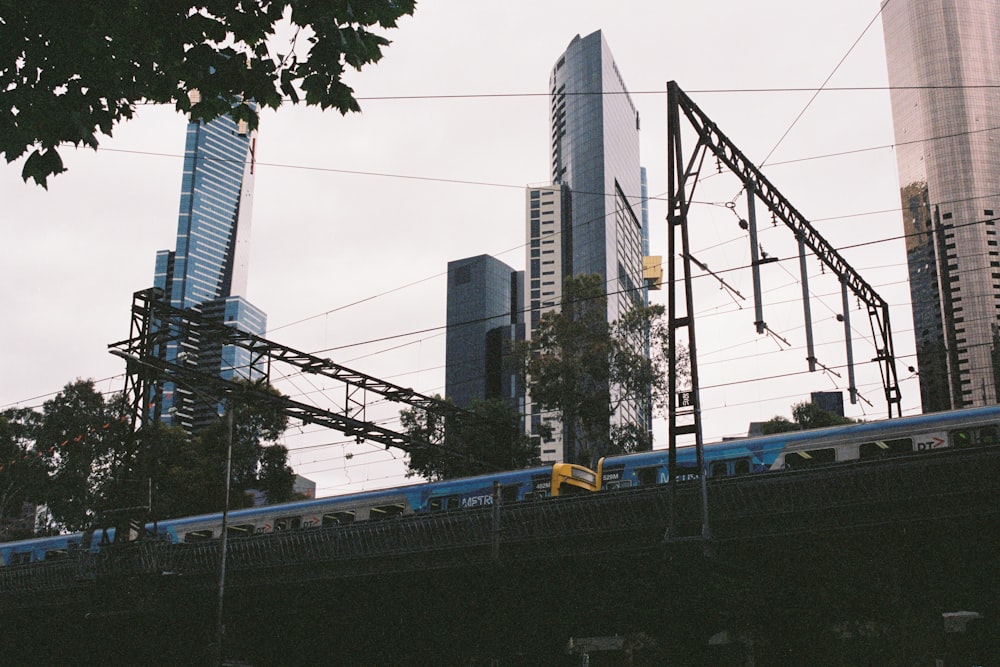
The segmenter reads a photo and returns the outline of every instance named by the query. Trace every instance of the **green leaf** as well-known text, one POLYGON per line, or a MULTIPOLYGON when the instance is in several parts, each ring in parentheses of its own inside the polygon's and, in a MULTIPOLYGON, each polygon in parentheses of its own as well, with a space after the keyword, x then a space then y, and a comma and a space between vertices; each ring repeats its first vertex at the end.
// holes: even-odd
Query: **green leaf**
POLYGON ((67 171, 56 148, 49 149, 38 149, 31 153, 25 162, 21 174, 23 181, 27 182, 29 178, 34 180, 38 184, 47 190, 47 180, 49 176, 58 174, 67 171))

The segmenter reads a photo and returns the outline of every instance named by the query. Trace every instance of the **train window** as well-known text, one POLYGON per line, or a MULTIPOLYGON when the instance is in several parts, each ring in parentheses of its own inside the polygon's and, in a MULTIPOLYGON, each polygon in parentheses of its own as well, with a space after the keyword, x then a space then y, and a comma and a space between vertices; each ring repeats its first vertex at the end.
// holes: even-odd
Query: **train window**
POLYGON ((961 447, 965 446, 986 445, 994 445, 1000 442, 1000 437, 997 426, 992 425, 981 427, 951 431, 949 434, 952 446, 961 447))
POLYGON ((233 538, 234 537, 243 537, 252 536, 255 532, 255 526, 252 524, 244 524, 240 525, 227 526, 227 537, 233 538))
POLYGON ((501 485, 501 504, 511 503, 517 501, 518 492, 520 488, 518 484, 510 484, 506 485, 501 485))
POLYGON ((586 488, 583 488, 563 482, 559 486, 559 496, 580 495, 586 494, 590 491, 586 488))
POLYGON ((818 449, 805 451, 790 452, 785 455, 785 464, 786 468, 799 468, 832 463, 836 462, 836 450, 833 448, 818 449))
POLYGON ((711 464, 709 477, 723 477, 728 476, 727 462, 723 461, 716 461, 711 464))
POLYGON ((735 461, 733 465, 733 475, 745 475, 751 473, 751 464, 749 459, 745 458, 742 458, 735 461))
POLYGON ((637 480, 638 486, 649 486, 656 485, 658 469, 655 467, 649 467, 647 468, 641 468, 636 471, 637 480))
POLYGON ((429 499, 428 504, 429 510, 433 512, 451 510, 459 508, 459 499, 457 495, 452 495, 450 496, 443 496, 433 497, 429 499))
POLYGON ((405 507, 405 505, 401 503, 396 503, 394 504, 384 505, 370 508, 369 513, 369 520, 382 520, 403 514, 405 507))
POLYGON ((964 429, 952 431, 949 434, 952 446, 959 447, 974 445, 974 431, 970 429, 964 429))
POLYGON ((291 516, 289 517, 282 517, 275 520, 274 529, 275 531, 294 530, 301 527, 301 517, 295 516, 291 516))
POLYGON ((27 564, 31 562, 31 557, 32 555, 30 551, 26 552, 22 552, 16 553, 11 554, 9 561, 9 565, 18 565, 27 564))
POLYGON ((344 510, 340 511, 330 512, 323 514, 322 523, 323 526, 341 525, 346 525, 354 522, 355 518, 355 510, 344 510))
POLYGON ((902 438, 890 440, 864 443, 859 446, 859 459, 864 460, 903 455, 912 453, 913 449, 912 439, 908 438, 902 438))
POLYGON ((56 560, 68 557, 69 554, 67 549, 61 548, 56 549, 45 550, 45 561, 56 560))
POLYGON ((212 529, 204 529, 202 530, 189 531, 184 536, 184 542, 188 543, 199 542, 213 539, 214 535, 212 529))

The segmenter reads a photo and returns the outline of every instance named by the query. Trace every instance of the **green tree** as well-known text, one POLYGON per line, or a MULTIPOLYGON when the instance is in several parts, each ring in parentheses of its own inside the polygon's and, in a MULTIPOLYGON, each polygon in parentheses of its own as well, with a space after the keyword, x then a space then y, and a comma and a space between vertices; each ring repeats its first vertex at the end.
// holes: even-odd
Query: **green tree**
POLYGON ((142 476, 152 481, 152 516, 158 520, 217 511, 222 507, 222 495, 218 490, 222 483, 223 472, 216 461, 212 460, 198 437, 193 438, 180 426, 167 426, 160 422, 154 422, 143 427, 139 433, 141 465, 137 466, 142 472, 142 476))
POLYGON ((804 430, 855 423, 856 421, 825 410, 810 401, 806 401, 792 405, 792 421, 782 416, 775 416, 762 424, 762 433, 766 435, 785 432, 804 430))
POLYGON ((196 120, 209 120, 227 113, 255 128, 258 122, 254 103, 276 109, 287 99, 346 112, 360 110, 352 89, 342 81, 345 71, 379 61, 389 41, 380 33, 396 27, 398 19, 415 11, 415 0, 329 0, 325 2, 214 0, 208 3, 105 0, 53 4, 44 0, 21 0, 0 5, 0 152, 9 163, 31 150, 21 175, 45 187, 48 176, 65 171, 57 148, 63 144, 98 146, 97 133, 110 136, 116 123, 131 118, 139 103, 170 103, 196 120), (195 89, 201 93, 193 104, 189 95, 195 89))
POLYGON ((148 452, 159 451, 155 509, 158 519, 220 511, 224 504, 226 459, 229 442, 229 413, 232 417, 232 462, 230 482, 230 508, 247 507, 253 500, 251 491, 265 492, 269 503, 292 500, 295 474, 287 463, 287 448, 276 443, 287 427, 288 418, 280 406, 281 393, 266 384, 257 382, 241 382, 241 388, 226 398, 224 414, 192 438, 185 438, 183 432, 155 424, 146 447, 148 452))
POLYGON ((17 539, 30 536, 32 530, 8 529, 8 523, 19 518, 24 503, 39 503, 44 488, 45 468, 35 448, 35 436, 39 423, 39 415, 31 409, 14 408, 0 412, 0 524, 0 536, 4 539, 17 539))
MULTIPOLYGON (((29 478, 35 499, 47 506, 54 528, 76 530, 112 521, 122 509, 147 505, 152 490, 153 515, 158 519, 219 511, 224 503, 226 450, 228 445, 228 421, 224 416, 192 438, 181 427, 168 427, 160 423, 147 424, 133 437, 122 398, 118 393, 106 400, 89 380, 76 380, 43 405, 42 414, 18 416, 24 427, 15 431, 16 423, 0 420, 0 448, 8 444, 7 433, 22 434, 11 451, 33 453, 41 476, 29 478)), ((293 499, 294 472, 287 464, 287 449, 274 443, 284 432, 288 420, 280 405, 280 393, 266 385, 247 382, 226 401, 233 416, 233 453, 231 507, 241 507, 250 504, 249 490, 264 491, 271 503, 293 499)), ((4 479, 4 471, 0 471, 0 485, 4 479)))
MULTIPOLYGON (((558 414, 567 441, 573 444, 572 461, 589 465, 605 455, 641 450, 651 447, 651 435, 646 424, 627 418, 612 427, 612 417, 626 405, 638 403, 647 414, 655 408, 664 406, 667 389, 667 355, 669 332, 663 320, 664 307, 635 305, 614 322, 607 322, 607 298, 601 276, 594 274, 566 278, 560 309, 543 314, 530 342, 518 347, 515 356, 527 380, 532 401, 558 414), (651 405, 645 404, 648 396, 654 397, 651 405)), ((685 372, 687 361, 680 359, 681 373, 685 372)))
POLYGON ((513 470, 539 464, 538 451, 531 438, 524 433, 519 415, 507 401, 501 399, 473 400, 463 413, 459 413, 446 420, 443 415, 416 408, 402 410, 400 416, 404 431, 416 441, 431 443, 426 447, 416 447, 408 453, 408 476, 419 476, 432 481, 485 473, 498 470, 513 470))
POLYGON ((68 384, 54 397, 43 404, 35 447, 48 472, 41 499, 45 503, 56 527, 72 530, 82 529, 92 524, 96 517, 112 508, 116 453, 121 451, 127 431, 122 401, 119 396, 108 400, 95 388, 93 380, 78 380, 68 384))

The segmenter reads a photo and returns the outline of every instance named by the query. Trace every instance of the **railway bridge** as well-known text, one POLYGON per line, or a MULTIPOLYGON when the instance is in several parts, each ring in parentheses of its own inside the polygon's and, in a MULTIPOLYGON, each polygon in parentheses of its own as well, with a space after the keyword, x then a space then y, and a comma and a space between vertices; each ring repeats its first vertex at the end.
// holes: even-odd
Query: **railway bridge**
MULTIPOLYGON (((700 484, 689 482, 411 517, 229 539, 224 590, 225 655, 238 664, 424 664, 487 665, 588 664, 725 665, 987 664, 998 657, 1000 506, 1000 450, 986 448, 942 451, 931 454, 708 481, 708 527, 702 526, 700 484)), ((22 664, 207 664, 214 652, 220 562, 218 542, 174 545, 149 539, 48 562, 0 568, 0 603, 6 658, 22 664)))

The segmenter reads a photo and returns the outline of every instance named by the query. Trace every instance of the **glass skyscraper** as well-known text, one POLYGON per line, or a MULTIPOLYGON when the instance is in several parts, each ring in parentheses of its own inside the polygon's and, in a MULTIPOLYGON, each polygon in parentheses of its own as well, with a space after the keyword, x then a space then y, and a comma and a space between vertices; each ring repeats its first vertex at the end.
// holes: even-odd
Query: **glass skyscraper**
POLYGON ((883 3, 882 16, 889 76, 922 403, 925 412, 997 403, 1000 392, 1000 251, 996 224, 1000 209, 1000 110, 995 87, 1000 80, 1000 14, 995 0, 891 0, 883 3))
POLYGON ((471 401, 478 399, 501 398, 509 400, 514 408, 521 412, 523 393, 518 388, 515 369, 504 359, 511 343, 523 338, 522 312, 523 308, 523 272, 517 271, 489 254, 448 262, 446 358, 446 396, 460 407, 467 407, 471 401))
MULTIPOLYGON (((266 315, 245 299, 254 173, 254 155, 256 134, 227 116, 207 122, 192 122, 188 124, 182 183, 176 249, 159 251, 156 257, 154 284, 174 307, 195 310, 210 321, 224 323, 249 333, 263 335, 266 329, 266 315)), ((202 371, 220 375, 227 379, 260 377, 259 370, 252 367, 248 351, 205 341, 194 331, 171 331, 166 344, 155 352, 169 361, 190 364, 202 371)), ((167 381, 160 389, 159 398, 152 406, 155 417, 168 424, 180 424, 190 431, 196 430, 215 417, 219 408, 167 381)))
MULTIPOLYGON (((556 62, 550 77, 551 186, 527 189, 526 300, 529 308, 528 337, 536 327, 542 313, 560 305, 563 281, 569 276, 597 273, 603 279, 608 297, 607 318, 609 323, 646 298, 643 263, 646 230, 642 198, 644 187, 639 155, 639 117, 601 30, 582 37, 576 36, 556 62)), ((541 445, 542 461, 571 460, 580 449, 599 451, 600 443, 566 442, 558 422, 535 405, 529 406, 532 433, 546 420, 553 429, 553 437, 541 445)), ((648 400, 624 400, 613 420, 617 423, 649 423, 648 400)))

